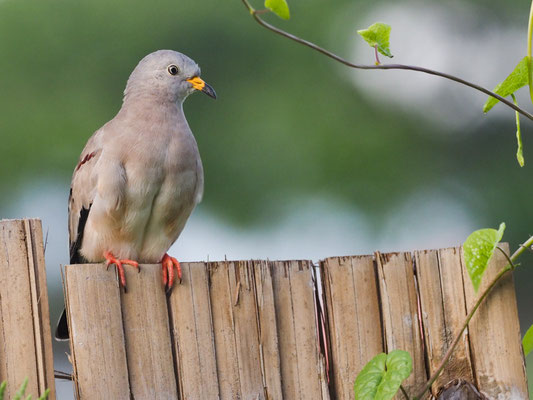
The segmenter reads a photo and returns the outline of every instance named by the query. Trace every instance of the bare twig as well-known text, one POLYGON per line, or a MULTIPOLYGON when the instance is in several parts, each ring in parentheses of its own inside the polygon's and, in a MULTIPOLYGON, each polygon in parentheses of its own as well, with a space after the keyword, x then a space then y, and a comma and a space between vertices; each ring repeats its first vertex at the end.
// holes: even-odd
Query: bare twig
POLYGON ((352 68, 367 70, 409 70, 437 76, 453 81, 472 88, 496 99, 529 119, 533 121, 533 115, 501 96, 481 86, 450 74, 445 73, 427 68, 409 65, 399 64, 387 64, 373 65, 355 64, 311 42, 273 26, 262 19, 259 14, 250 4, 247 0, 241 0, 257 23, 267 29, 273 32, 314 50, 340 63, 352 68))
POLYGON ((54 370, 54 377, 57 379, 68 380, 72 381, 73 379, 72 375, 68 373, 62 371, 56 370, 54 370))
POLYGON ((401 384, 400 386, 401 392, 402 392, 406 400, 409 400, 410 399, 408 394, 405 389, 401 384))

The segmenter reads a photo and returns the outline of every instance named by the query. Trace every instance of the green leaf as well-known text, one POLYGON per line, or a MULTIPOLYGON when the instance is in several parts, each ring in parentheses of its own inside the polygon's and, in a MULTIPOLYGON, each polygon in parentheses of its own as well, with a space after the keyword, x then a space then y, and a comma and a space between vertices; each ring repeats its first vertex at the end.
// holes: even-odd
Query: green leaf
POLYGON ((44 393, 40 396, 38 400, 47 400, 49 396, 50 392, 50 390, 51 389, 47 388, 44 393))
POLYGON ((5 391, 7 386, 7 382, 5 381, 3 381, 0 385, 0 400, 3 400, 5 391))
MULTIPOLYGON (((497 85, 492 91, 498 94, 503 97, 505 97, 513 93, 524 86, 528 84, 528 70, 529 70, 527 57, 524 57, 517 65, 508 77, 502 82, 497 85)), ((485 104, 483 108, 484 113, 488 112, 493 106, 500 101, 493 97, 489 97, 485 104)))
POLYGON ((14 397, 13 400, 19 400, 25 395, 25 391, 28 383, 28 378, 26 378, 22 384, 19 390, 16 392, 14 397))
POLYGON ((533 352, 533 324, 527 331, 522 341, 523 348, 524 354, 527 357, 529 353, 533 352))
POLYGON ((505 223, 501 223, 498 230, 492 229, 483 229, 475 231, 468 237, 463 245, 464 255, 467 270, 475 290, 477 292, 483 275, 490 260, 498 244, 502 238, 505 230, 505 223))
POLYGON ((376 356, 366 364, 357 377, 354 384, 355 400, 389 400, 393 398, 398 391, 402 382, 411 374, 412 368, 412 359, 408 352, 401 350, 392 350, 389 354, 381 353, 376 356))
MULTIPOLYGON (((516 156, 519 164, 522 168, 524 166, 525 160, 524 162, 523 151, 523 147, 521 135, 521 130, 520 126, 519 113, 515 111, 516 117, 516 124, 517 130, 516 134, 517 140, 517 152, 516 156)), ((515 105, 518 105, 517 102, 516 98, 514 94, 511 94, 513 101, 515 105)))
POLYGON ((391 29, 391 26, 387 24, 378 22, 363 30, 358 30, 357 33, 373 48, 377 46, 378 51, 382 54, 388 57, 392 58, 393 56, 390 51, 390 46, 389 41, 391 29))
POLYGON ((401 377, 402 381, 408 378, 412 371, 412 359, 410 355, 407 351, 399 350, 398 349, 390 352, 387 356, 386 367, 388 371, 393 371, 398 373, 401 377))
POLYGON ((288 20, 290 17, 290 13, 288 5, 286 1, 287 0, 265 0, 264 6, 276 14, 280 18, 288 20))
POLYGON ((384 375, 387 356, 385 353, 380 353, 370 360, 363 368, 356 378, 354 385, 355 399, 358 400, 371 400, 375 399, 376 394, 378 387, 382 380, 384 375))

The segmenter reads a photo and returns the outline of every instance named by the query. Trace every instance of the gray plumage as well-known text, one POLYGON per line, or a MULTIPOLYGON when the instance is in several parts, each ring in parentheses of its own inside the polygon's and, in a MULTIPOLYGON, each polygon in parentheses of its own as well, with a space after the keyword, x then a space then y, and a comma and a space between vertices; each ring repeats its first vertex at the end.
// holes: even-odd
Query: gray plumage
MULTIPOLYGON (((71 263, 111 261, 106 253, 114 255, 118 269, 121 259, 135 260, 140 263, 160 263, 165 256, 167 261, 163 263, 165 285, 167 281, 165 268, 179 265, 175 259, 171 259, 165 254, 182 231, 189 216, 202 197, 204 183, 203 168, 197 144, 185 117, 182 105, 187 96, 198 89, 216 99, 215 91, 199 78, 200 70, 197 64, 187 56, 171 50, 159 50, 144 57, 130 75, 125 89, 122 107, 115 117, 94 133, 83 150, 73 174, 69 204, 69 231, 71 263)), ((66 319, 62 316, 55 337, 68 338, 66 319)), ((168 273, 170 287, 172 283, 171 273, 168 273)))
POLYGON ((118 259, 132 259, 144 263, 158 263, 172 244, 177 239, 194 207, 202 198, 204 181, 202 164, 196 141, 186 120, 182 107, 183 102, 188 95, 196 90, 188 80, 201 74, 196 63, 186 56, 175 51, 161 50, 150 54, 141 60, 130 76, 126 88, 122 107, 116 116, 93 134, 82 152, 79 163, 73 175, 69 205, 69 233, 71 245, 76 243, 78 236, 78 226, 82 209, 90 209, 83 231, 83 239, 79 247, 79 254, 88 262, 102 261, 104 252, 109 251, 118 259), (167 69, 172 65, 178 66, 178 75, 171 75, 167 69))

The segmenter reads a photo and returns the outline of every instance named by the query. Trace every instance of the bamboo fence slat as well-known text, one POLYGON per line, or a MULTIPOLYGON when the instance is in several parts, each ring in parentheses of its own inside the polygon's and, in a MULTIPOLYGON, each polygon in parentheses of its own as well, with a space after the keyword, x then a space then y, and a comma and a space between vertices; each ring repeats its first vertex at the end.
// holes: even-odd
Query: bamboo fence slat
POLYGON ((12 398, 26 377, 28 381, 26 393, 31 393, 34 397, 43 393, 47 387, 51 390, 50 399, 55 399, 55 391, 52 348, 44 256, 43 236, 41 222, 35 219, 0 221, 0 381, 6 380, 8 384, 5 398, 12 398))
MULTIPOLYGON (((528 399, 528 392, 523 355, 521 345, 521 338, 513 279, 511 274, 507 274, 494 289, 477 311, 469 325, 469 335, 476 381, 479 386, 489 397, 503 400, 528 399)), ((487 286, 493 278, 507 263, 507 259, 497 250, 488 266, 480 286, 478 293, 482 292, 483 288, 487 286)), ((465 271, 465 291, 468 312, 474 304, 477 297, 465 271)), ((508 254, 508 245, 504 243, 503 247, 508 254)))
MULTIPOLYGON (((457 333, 461 328, 466 316, 466 310, 462 274, 460 249, 451 248, 439 250, 427 250, 415 252, 416 266, 416 274, 420 291, 421 311, 424 331, 426 351, 430 375, 437 369, 457 333)), ((447 366, 443 372, 433 385, 433 394, 437 394, 438 389, 453 379, 464 379, 472 383, 473 375, 467 329, 463 334, 460 342, 453 353, 447 366)))
POLYGON ((177 389, 171 341, 169 333, 169 316, 165 292, 161 281, 160 266, 149 265, 138 271, 126 265, 125 271, 128 290, 133 294, 121 292, 122 316, 131 392, 134 399, 168 399, 177 397, 177 389))
POLYGON ((174 289, 169 299, 171 318, 173 344, 177 361, 176 368, 178 370, 179 390, 183 399, 216 399, 220 397, 214 341, 214 335, 209 288, 209 273, 204 263, 182 263, 183 283, 174 289))
MULTIPOLYGON (((413 261, 410 253, 392 253, 388 254, 376 253, 382 309, 384 335, 387 352, 397 349, 408 351, 411 355, 413 360, 413 374, 402 384, 408 393, 414 393, 416 389, 423 385, 427 379, 418 312, 417 295, 413 270, 413 261)), ((399 400, 402 395, 396 396, 399 400)))
POLYGON ((107 270, 103 264, 81 264, 74 269, 66 267, 64 274, 67 316, 69 321, 71 357, 76 385, 76 394, 78 399, 130 399, 131 395, 129 381, 125 339, 122 316, 120 291, 115 271, 111 269, 107 270), (78 318, 81 314, 85 318, 78 318))
POLYGON ((374 263, 372 256, 355 256, 353 257, 337 257, 324 260, 322 272, 324 286, 330 337, 332 372, 332 387, 337 398, 344 399, 353 397, 353 383, 357 374, 369 360, 379 353, 384 352, 382 333, 379 300, 379 296, 374 263))

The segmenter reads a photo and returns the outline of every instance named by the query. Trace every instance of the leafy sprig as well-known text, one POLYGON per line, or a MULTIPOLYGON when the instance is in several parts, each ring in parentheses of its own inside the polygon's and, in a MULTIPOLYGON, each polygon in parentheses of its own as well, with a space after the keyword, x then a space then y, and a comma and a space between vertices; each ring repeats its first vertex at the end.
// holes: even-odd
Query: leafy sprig
POLYGON ((290 13, 288 5, 286 1, 287 0, 265 0, 264 4, 266 8, 270 10, 280 17, 280 18, 288 20, 290 17, 290 13))
MULTIPOLYGON (((376 65, 369 65, 353 63, 334 53, 311 42, 274 26, 265 21, 261 16, 265 11, 272 11, 282 18, 288 19, 289 15, 286 0, 264 0, 267 10, 255 10, 248 0, 241 0, 258 24, 275 33, 312 49, 348 67, 367 70, 409 70, 441 77, 458 83, 484 93, 491 98, 485 105, 484 109, 487 113, 497 102, 501 102, 526 118, 533 120, 533 115, 519 106, 515 102, 504 97, 514 93, 517 89, 505 94, 508 90, 504 91, 500 94, 497 89, 503 90, 507 86, 503 82, 492 91, 474 83, 450 74, 422 67, 402 64, 382 64, 377 56, 378 52, 388 56, 390 49, 377 40, 377 33, 372 31, 379 31, 379 35, 385 37, 384 32, 388 41, 390 33, 386 33, 388 25, 384 24, 379 29, 381 23, 374 24, 365 30, 360 31, 363 37, 376 52, 376 65)), ((529 84, 531 98, 533 102, 533 79, 532 56, 533 14, 533 0, 532 2, 528 32, 528 54, 526 58, 526 84, 529 84)), ((516 119, 518 148, 517 155, 518 162, 522 167, 523 161, 521 135, 518 115, 516 119)), ((523 66, 520 62, 517 66, 519 70, 516 82, 512 79, 514 85, 523 84, 523 66)))
MULTIPOLYGON (((479 91, 489 96, 482 110, 486 113, 491 110, 499 101, 516 111, 516 135, 518 144, 517 157, 520 167, 524 165, 520 123, 519 118, 520 114, 533 121, 533 115, 518 106, 514 93, 525 85, 529 85, 531 99, 533 103, 533 0, 531 4, 528 31, 528 52, 526 57, 520 61, 508 77, 491 91, 481 86, 453 75, 421 67, 401 64, 381 64, 378 57, 378 52, 388 57, 392 57, 390 50, 390 26, 383 23, 377 23, 364 30, 357 31, 376 52, 376 65, 367 65, 353 63, 311 42, 276 27, 263 20, 259 15, 269 10, 287 20, 290 16, 286 0, 265 0, 266 10, 256 11, 247 0, 241 0, 258 24, 275 33, 312 49, 348 67, 367 70, 409 70, 441 77, 461 84, 479 91), (512 101, 504 98, 511 95, 512 101)), ((533 237, 531 237, 510 256, 498 247, 498 242, 502 239, 506 224, 502 223, 498 229, 483 229, 475 232, 469 236, 464 244, 464 256, 467 270, 474 288, 477 293, 488 264, 497 248, 508 258, 508 265, 500 271, 486 287, 467 316, 461 329, 448 349, 441 363, 425 385, 413 398, 413 400, 421 399, 442 372, 468 324, 483 301, 506 273, 516 268, 515 262, 525 249, 533 246, 533 237)), ((406 359, 406 354, 411 359, 409 354, 400 350, 395 350, 389 354, 381 353, 370 360, 357 377, 354 385, 355 399, 378 400, 391 399, 400 388, 408 398, 400 383, 411 374, 412 362, 408 373, 406 367, 400 372, 396 370, 392 362, 386 362, 401 354, 406 359)), ((523 338, 523 347, 526 355, 533 350, 533 324, 523 338)))
MULTIPOLYGON (((25 392, 28 384, 28 377, 23 382, 20 387, 15 394, 12 400, 21 400, 25 397, 25 392)), ((3 381, 0 385, 0 400, 4 400, 4 397, 7 386, 7 382, 3 381)), ((47 400, 50 394, 50 389, 46 389, 44 393, 37 400, 47 400)), ((26 399, 24 400, 29 400, 33 399, 31 394, 24 398, 26 399)))
POLYGON ((396 349, 387 354, 381 353, 377 355, 365 365, 355 380, 354 387, 355 398, 359 400, 389 400, 393 398, 400 388, 403 381, 408 378, 412 371, 412 360, 411 356, 408 352, 396 349))

